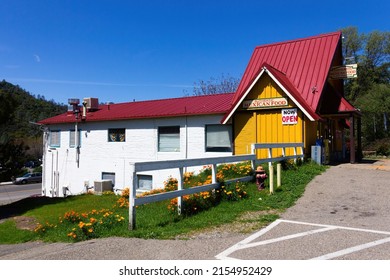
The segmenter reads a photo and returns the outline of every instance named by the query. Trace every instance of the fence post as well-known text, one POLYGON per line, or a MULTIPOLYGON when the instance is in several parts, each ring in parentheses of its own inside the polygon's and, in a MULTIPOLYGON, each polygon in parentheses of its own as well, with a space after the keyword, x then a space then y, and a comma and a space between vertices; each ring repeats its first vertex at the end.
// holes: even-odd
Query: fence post
POLYGON ((294 163, 298 162, 297 161, 297 147, 294 147, 294 157, 295 155, 294 159, 294 163))
POLYGON ((216 164, 212 164, 212 183, 217 183, 217 166, 216 164))
MULTIPOLYGON (((268 148, 268 159, 272 159, 272 148, 268 148)), ((269 168, 271 168, 272 164, 272 163, 270 160, 269 162, 268 165, 269 163, 269 168)))
POLYGON ((274 186, 273 188, 274 180, 274 169, 272 163, 269 167, 269 184, 270 194, 273 194, 274 192, 274 186))
MULTIPOLYGON (((178 186, 178 190, 182 190, 183 188, 183 167, 179 167, 179 173, 178 186)), ((178 214, 181 215, 182 207, 182 196, 178 196, 177 199, 178 214)))
POLYGON ((277 165, 277 188, 281 186, 281 165, 279 162, 277 165))
POLYGON ((131 185, 130 183, 131 188, 129 192, 129 230, 134 230, 136 227, 136 205, 135 207, 136 191, 138 183, 138 182, 135 170, 135 163, 130 163, 130 170, 131 176, 130 181, 131 179, 131 185))
MULTIPOLYGON (((256 157, 255 155, 255 159, 251 160, 251 166, 252 170, 255 170, 256 169, 255 162, 256 157)), ((256 151, 255 144, 253 144, 251 145, 252 153, 252 154, 256 155, 256 151)))

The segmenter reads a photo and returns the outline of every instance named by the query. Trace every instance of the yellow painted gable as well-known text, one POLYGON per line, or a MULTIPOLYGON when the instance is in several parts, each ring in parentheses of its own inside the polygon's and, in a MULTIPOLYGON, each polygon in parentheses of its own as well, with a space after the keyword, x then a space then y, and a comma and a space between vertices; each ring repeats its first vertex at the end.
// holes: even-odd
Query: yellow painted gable
MULTIPOLYGON (((251 152, 249 147, 254 143, 302 143, 304 135, 303 130, 304 118, 303 114, 274 81, 267 75, 263 75, 247 95, 243 103, 248 100, 261 99, 259 100, 278 98, 284 98, 288 100, 288 105, 277 107, 268 107, 245 109, 241 105, 235 113, 234 118, 234 142, 235 154, 246 154, 251 152), (282 108, 297 108, 298 120, 296 124, 282 124, 282 108)), ((264 158, 268 156, 268 152, 265 150, 257 152, 258 158, 264 158)), ((274 149, 273 156, 278 156, 282 155, 282 149, 274 149)), ((293 155, 293 149, 286 149, 286 155, 293 155)))

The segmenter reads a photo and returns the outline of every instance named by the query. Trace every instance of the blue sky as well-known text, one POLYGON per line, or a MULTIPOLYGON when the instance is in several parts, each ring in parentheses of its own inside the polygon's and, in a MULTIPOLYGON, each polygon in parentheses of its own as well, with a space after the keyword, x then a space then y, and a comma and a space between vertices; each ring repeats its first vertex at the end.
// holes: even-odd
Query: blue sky
POLYGON ((192 92, 194 82, 220 76, 224 74, 240 78, 243 73, 255 46, 332 32, 348 26, 357 26, 360 33, 368 33, 375 30, 390 31, 390 2, 386 0, 356 1, 265 1, 259 0, 191 1, 165 0, 135 1, 65 0, 61 1, 23 0, 0 0, 0 15, 0 79, 16 84, 35 95, 42 95, 57 102, 67 103, 68 98, 98 97, 101 102, 122 102, 177 97, 184 96, 183 89, 192 92))

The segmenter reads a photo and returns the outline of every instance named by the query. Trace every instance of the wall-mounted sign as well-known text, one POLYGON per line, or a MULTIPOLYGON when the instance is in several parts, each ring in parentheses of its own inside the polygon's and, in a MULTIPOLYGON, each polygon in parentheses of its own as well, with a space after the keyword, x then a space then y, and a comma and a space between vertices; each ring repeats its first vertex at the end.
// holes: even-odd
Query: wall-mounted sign
POLYGON ((276 107, 280 107, 287 106, 288 104, 288 102, 286 98, 262 98, 264 99, 244 100, 243 102, 243 106, 242 104, 243 109, 248 109, 263 108, 276 107))
POLYGON ((349 64, 351 65, 336 66, 331 68, 330 72, 329 73, 329 77, 332 79, 340 79, 357 78, 357 64, 349 64))
POLYGON ((291 108, 289 109, 282 109, 282 124, 287 125, 293 124, 297 124, 298 122, 298 113, 297 108, 291 108))

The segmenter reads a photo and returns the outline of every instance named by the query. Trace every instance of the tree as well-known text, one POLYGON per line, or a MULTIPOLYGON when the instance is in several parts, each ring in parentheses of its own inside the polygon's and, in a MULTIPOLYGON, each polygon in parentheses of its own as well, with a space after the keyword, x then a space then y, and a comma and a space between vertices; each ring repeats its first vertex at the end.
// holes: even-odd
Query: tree
POLYGON ((359 34, 357 27, 349 27, 342 29, 343 39, 343 55, 347 64, 353 62, 358 64, 358 79, 347 80, 345 83, 345 90, 346 96, 351 102, 355 102, 360 97, 366 94, 373 85, 382 83, 387 84, 390 82, 390 32, 386 32, 374 31, 368 34, 359 34))
POLYGON ((366 143, 390 136, 389 128, 390 102, 390 32, 373 31, 367 34, 359 34, 357 27, 347 27, 342 30, 343 37, 342 46, 343 54, 346 64, 354 62, 358 64, 358 78, 346 80, 344 89, 346 98, 350 101, 362 111, 362 130, 364 137, 363 141, 366 143))
POLYGON ((362 129, 365 133, 365 141, 372 141, 390 136, 390 125, 389 121, 390 103, 390 84, 375 84, 365 95, 358 99, 357 104, 362 110, 364 120, 362 129))
MULTIPOLYGON (((235 92, 239 84, 240 80, 237 78, 231 77, 230 75, 224 76, 226 75, 222 74, 221 77, 215 78, 216 77, 212 77, 207 81, 203 80, 199 80, 199 81, 194 83, 193 94, 191 94, 197 96, 201 95, 204 95, 222 93, 230 93, 235 92)), ((189 95, 189 94, 186 90, 184 91, 185 95, 189 95)))
POLYGON ((31 159, 37 159, 42 154, 42 132, 37 126, 31 125, 31 122, 36 122, 45 118, 50 117, 65 112, 66 106, 50 101, 46 101, 41 95, 37 98, 21 88, 3 80, 0 83, 0 180, 9 180, 11 176, 18 175, 23 164, 31 157, 31 159), (40 153, 30 154, 35 151, 41 152, 40 153))

